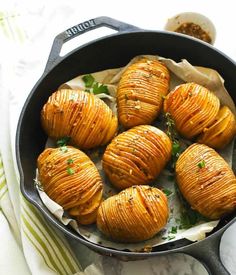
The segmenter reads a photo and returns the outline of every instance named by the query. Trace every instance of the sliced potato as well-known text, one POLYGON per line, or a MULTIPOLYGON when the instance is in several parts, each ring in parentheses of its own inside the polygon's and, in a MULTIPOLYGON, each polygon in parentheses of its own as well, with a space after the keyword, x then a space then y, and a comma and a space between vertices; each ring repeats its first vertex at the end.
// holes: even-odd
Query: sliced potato
POLYGON ((108 143, 113 138, 117 131, 118 125, 117 117, 113 115, 111 109, 100 99, 92 94, 80 90, 62 89, 52 94, 43 108, 41 112, 41 121, 44 129, 48 136, 54 139, 59 139, 65 137, 71 137, 71 143, 77 146, 81 149, 90 149, 108 143))
POLYGON ((103 157, 103 169, 113 185, 119 189, 123 189, 134 185, 147 184, 152 182, 160 173, 170 158, 171 156, 172 145, 168 136, 162 131, 155 127, 148 125, 140 125, 142 126, 137 126, 127 131, 122 133, 113 139, 111 143, 107 147, 103 157))
POLYGON ((163 96, 167 94, 169 87, 169 80, 170 78, 168 70, 164 64, 156 60, 151 60, 144 58, 132 64, 126 69, 121 77, 118 87, 117 92, 118 118, 121 124, 126 128, 130 128, 134 126, 145 124, 150 124, 158 115, 162 107, 163 100, 163 96))
POLYGON ((96 219, 96 214, 102 199, 103 186, 101 178, 96 167, 86 154, 79 150, 70 146, 65 147, 45 149, 38 158, 37 165, 38 166, 39 178, 44 190, 49 197, 64 208, 69 214, 73 216, 82 224, 87 224, 94 223, 96 219))
POLYGON ((99 207, 97 218, 97 226, 100 231, 113 240, 120 242, 125 242, 129 243, 143 241, 152 237, 160 231, 167 223, 169 211, 168 210, 168 203, 165 194, 159 189, 148 186, 134 186, 124 190, 118 194, 106 199, 99 207))
POLYGON ((203 132, 198 139, 198 142, 201 143, 205 144, 213 148, 218 149, 222 149, 235 137, 236 133, 236 120, 234 115, 231 111, 227 106, 223 106, 220 110, 215 119, 214 123, 209 127, 204 129, 203 132))
POLYGON ((236 209, 236 179, 232 170, 223 158, 213 149, 205 145, 195 143, 188 147, 180 156, 176 164, 176 177, 179 188, 181 192, 192 208, 196 210, 204 216, 210 219, 218 219, 223 215, 231 212, 236 209))
POLYGON ((204 87, 195 83, 186 83, 178 86, 171 92, 167 96, 164 102, 164 111, 169 113, 173 119, 175 123, 176 128, 179 133, 186 138, 191 139, 200 134, 205 128, 209 126, 213 123, 218 112, 220 107, 220 101, 214 94, 204 87))

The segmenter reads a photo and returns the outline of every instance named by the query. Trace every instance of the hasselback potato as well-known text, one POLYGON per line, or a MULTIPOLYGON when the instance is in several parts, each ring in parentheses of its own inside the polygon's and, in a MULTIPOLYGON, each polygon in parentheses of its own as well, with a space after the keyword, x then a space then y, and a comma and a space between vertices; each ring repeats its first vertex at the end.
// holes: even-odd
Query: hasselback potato
POLYGON ((156 60, 152 60, 144 58, 130 65, 123 73, 119 82, 117 92, 117 102, 119 122, 126 128, 130 128, 134 126, 145 124, 150 124, 158 115, 162 107, 163 97, 167 94, 169 87, 169 80, 170 78, 168 70, 165 65, 156 60))
POLYGON ((155 127, 148 125, 141 125, 128 130, 120 134, 112 140, 112 141, 107 147, 103 156, 103 168, 111 183, 119 189, 123 189, 134 185, 147 184, 153 181, 159 174, 167 163, 171 156, 172 145, 168 136, 162 131, 155 127))
POLYGON ((203 132, 198 139, 198 142, 201 143, 205 144, 213 148, 217 149, 221 149, 223 148, 235 137, 236 133, 236 120, 234 115, 231 111, 227 106, 223 106, 218 113, 213 124, 211 126, 204 129, 203 132))
POLYGON ((134 186, 124 190, 118 194, 111 197, 102 202, 99 208, 97 218, 97 228, 108 237, 119 242, 127 242, 127 243, 143 241, 152 237, 162 229, 166 225, 168 217, 168 203, 165 194, 159 189, 148 186, 134 186))
POLYGON ((204 216, 210 219, 218 219, 223 215, 233 211, 236 207, 236 179, 234 173, 223 158, 213 149, 205 145, 195 143, 188 147, 180 156, 176 164, 176 177, 179 188, 181 192, 192 208, 196 210, 204 216))
POLYGON ((81 149, 87 149, 103 145, 110 141, 117 131, 118 124, 117 117, 113 115, 111 109, 100 99, 92 94, 80 90, 62 89, 52 94, 43 108, 41 112, 41 119, 42 125, 48 136, 54 139, 59 139, 63 137, 71 137, 71 143, 77 146, 81 149))
POLYGON ((90 224, 95 222, 97 211, 102 199, 103 184, 101 178, 97 169, 88 156, 81 151, 71 146, 57 148, 48 148, 43 151, 38 158, 37 163, 39 180, 44 190, 49 197, 64 208, 71 215, 75 217, 80 224, 90 224))
POLYGON ((195 83, 186 83, 178 86, 171 92, 167 96, 164 102, 164 112, 170 114, 173 119, 175 123, 176 128, 179 133, 186 138, 191 139, 201 133, 205 128, 209 126, 213 123, 218 112, 220 107, 220 101, 214 94, 204 87, 195 83))

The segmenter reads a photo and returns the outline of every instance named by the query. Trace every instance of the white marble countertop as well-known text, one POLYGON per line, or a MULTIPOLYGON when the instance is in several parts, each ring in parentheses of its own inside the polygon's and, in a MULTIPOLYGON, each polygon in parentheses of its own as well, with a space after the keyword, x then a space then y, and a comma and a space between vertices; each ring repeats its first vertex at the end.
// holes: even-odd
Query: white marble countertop
MULTIPOLYGON (((236 61, 236 43, 234 38, 236 19, 233 1, 218 2, 212 1, 191 1, 187 0, 173 1, 161 1, 147 0, 144 2, 138 2, 126 0, 113 3, 105 0, 97 1, 85 1, 81 2, 69 0, 63 3, 63 1, 52 1, 51 5, 47 1, 43 1, 42 8, 40 12, 34 9, 33 1, 21 1, 21 5, 22 9, 26 9, 32 15, 28 32, 32 36, 32 40, 37 41, 36 50, 40 48, 39 57, 43 61, 35 72, 31 72, 31 80, 35 83, 43 70, 51 45, 54 36, 69 27, 95 17, 103 15, 109 16, 117 19, 145 29, 159 30, 163 28, 168 18, 180 12, 189 11, 199 12, 209 17, 215 25, 217 33, 215 47, 219 49, 236 61), (42 22, 41 14, 48 16, 52 16, 52 26, 48 25, 48 29, 46 32, 47 42, 43 41, 40 36, 41 31, 40 26, 42 22), (65 18, 64 24, 58 22, 57 25, 55 18, 59 18, 58 12, 63 14, 62 8, 71 14, 71 18, 65 18)), ((75 241, 69 240, 79 260, 84 268, 89 267, 86 271, 86 274, 124 275, 191 275, 203 275, 208 274, 204 267, 197 261, 189 256, 181 254, 157 257, 140 261, 122 262, 113 258, 105 257, 100 256, 82 245, 78 246, 75 241), (88 266, 93 262, 94 266, 88 266)), ((231 274, 236 274, 236 222, 224 234, 220 247, 220 253, 222 261, 231 274)), ((92 34, 87 34, 73 42, 82 44, 87 41, 99 36, 104 32, 95 30, 92 34)), ((30 59, 31 55, 28 53, 27 58, 23 61, 30 63, 35 62, 30 59)), ((25 97, 19 99, 19 107, 23 104, 25 97)), ((16 123, 18 114, 12 117, 13 124, 16 123)), ((29 49, 22 49, 23 52, 29 49)), ((72 43, 69 47, 73 47, 72 43)), ((12 59, 15 58, 13 54, 12 59)))
MULTIPOLYGON (((184 254, 173 254, 166 256, 159 256, 139 261, 135 261, 123 262, 110 257, 101 256, 85 247, 76 247, 76 242, 69 240, 75 249, 77 255, 81 262, 85 267, 95 262, 94 266, 90 266, 87 270, 88 274, 119 275, 168 275, 206 275, 209 273, 201 263, 192 257, 184 254)), ((236 253, 236 241, 235 237, 236 227, 236 223, 227 229, 222 238, 220 246, 220 256, 223 264, 232 275, 236 274, 236 261, 235 257, 236 253)), ((203 251, 203 253, 208 253, 208 251, 203 251)))

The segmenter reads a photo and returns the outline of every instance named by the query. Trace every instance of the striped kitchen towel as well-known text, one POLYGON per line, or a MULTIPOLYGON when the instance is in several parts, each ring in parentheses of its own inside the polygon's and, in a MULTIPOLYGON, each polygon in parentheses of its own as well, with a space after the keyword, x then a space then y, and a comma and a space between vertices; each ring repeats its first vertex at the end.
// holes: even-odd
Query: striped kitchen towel
POLYGON ((14 202, 11 201, 11 193, 9 192, 8 185, 9 184, 6 180, 2 159, 0 155, 0 225, 0 230, 3 242, 1 243, 0 254, 7 255, 10 253, 11 257, 0 257, 0 274, 30 274, 29 269, 34 274, 84 274, 79 272, 82 270, 73 253, 62 235, 54 229, 51 228, 38 211, 19 194, 20 198, 20 220, 20 224, 17 223, 13 207, 14 202), (12 254, 15 254, 13 259, 12 254), (14 259, 14 264, 12 261, 14 259))
MULTIPOLYGON (((17 12, 5 12, 0 12, 0 32, 1 44, 6 46, 1 49, 0 80, 0 114, 1 118, 0 145, 0 231, 1 235, 0 262, 0 274, 21 274, 25 275, 30 274, 40 275, 65 274, 85 274, 82 269, 72 250, 69 246, 65 237, 48 223, 35 207, 25 200, 20 192, 18 172, 15 164, 14 141, 14 130, 10 125, 12 114, 9 106, 12 99, 9 84, 14 78, 15 71, 10 61, 10 55, 7 59, 4 51, 8 46, 16 49, 22 47, 30 37, 22 27, 22 16, 17 12)), ((15 119, 13 116, 15 125, 16 123, 15 119)))

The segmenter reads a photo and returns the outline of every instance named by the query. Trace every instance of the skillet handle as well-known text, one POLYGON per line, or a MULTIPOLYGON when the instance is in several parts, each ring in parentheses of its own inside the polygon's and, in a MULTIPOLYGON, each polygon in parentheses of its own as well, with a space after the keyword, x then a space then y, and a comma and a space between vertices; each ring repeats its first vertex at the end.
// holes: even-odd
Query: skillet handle
POLYGON ((220 243, 223 232, 218 233, 217 231, 216 233, 210 236, 206 239, 202 241, 190 246, 185 248, 183 252, 195 258, 200 261, 211 275, 228 275, 230 274, 225 267, 221 261, 221 259, 219 253, 220 243))
POLYGON ((62 58, 60 55, 61 49, 64 43, 82 34, 94 29, 99 28, 104 26, 118 31, 119 32, 127 32, 140 30, 141 29, 137 27, 117 20, 109 17, 101 16, 103 17, 98 17, 78 24, 57 35, 54 40, 45 69, 45 73, 47 73, 53 66, 59 62, 62 58))

